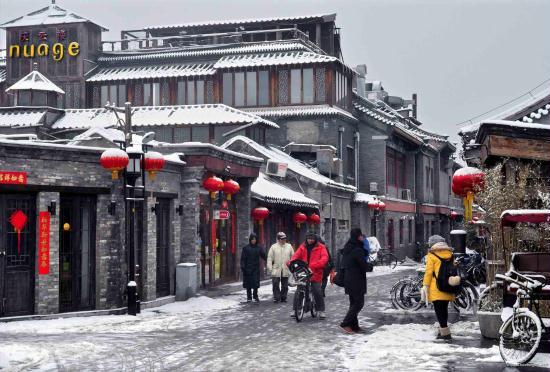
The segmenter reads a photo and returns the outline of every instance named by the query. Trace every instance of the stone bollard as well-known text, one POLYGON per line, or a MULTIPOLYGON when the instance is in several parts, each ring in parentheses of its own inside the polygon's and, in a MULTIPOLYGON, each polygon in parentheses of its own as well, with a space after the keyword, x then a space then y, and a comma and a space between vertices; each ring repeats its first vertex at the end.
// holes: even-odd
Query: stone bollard
POLYGON ((184 301, 195 295, 197 291, 197 263, 179 263, 176 268, 176 301, 184 301))

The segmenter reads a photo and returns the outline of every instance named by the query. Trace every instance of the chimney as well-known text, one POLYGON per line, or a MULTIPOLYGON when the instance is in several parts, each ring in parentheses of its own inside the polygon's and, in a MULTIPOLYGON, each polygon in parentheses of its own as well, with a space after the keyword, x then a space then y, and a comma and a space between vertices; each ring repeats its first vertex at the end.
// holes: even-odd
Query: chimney
POLYGON ((417 119, 417 108, 418 104, 417 95, 418 94, 414 93, 412 95, 412 117, 415 119, 417 119))
POLYGON ((366 92, 365 85, 366 81, 367 67, 365 64, 361 64, 356 66, 356 72, 357 70, 358 74, 356 77, 356 87, 358 95, 362 97, 366 98, 366 92))

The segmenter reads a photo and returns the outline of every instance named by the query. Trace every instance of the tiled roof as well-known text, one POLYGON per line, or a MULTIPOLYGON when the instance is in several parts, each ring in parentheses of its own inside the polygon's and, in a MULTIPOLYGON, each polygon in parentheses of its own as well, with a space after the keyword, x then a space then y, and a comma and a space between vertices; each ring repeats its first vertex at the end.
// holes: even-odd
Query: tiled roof
POLYGON ((370 194, 357 192, 354 196, 354 202, 367 204, 376 200, 378 198, 374 195, 372 195, 370 194))
POLYGON ((283 117, 297 117, 332 116, 338 116, 349 120, 358 121, 351 113, 337 107, 327 105, 326 103, 321 105, 288 106, 246 109, 244 110, 266 118, 283 117))
MULTIPOLYGON (((154 106, 143 106, 133 108, 132 114, 132 125, 137 126, 187 125, 226 124, 263 124, 275 128, 279 128, 277 124, 262 118, 256 115, 238 110, 222 104, 209 104, 207 105, 154 106)), ((65 110, 65 115, 55 122, 52 127, 53 129, 86 128, 113 126, 116 124, 116 118, 112 111, 101 108, 93 109, 71 109, 65 110)))
POLYGON ((0 127, 23 127, 41 125, 42 118, 43 118, 47 111, 45 110, 15 110, 11 107, 10 110, 4 110, 0 109, 0 127))
POLYGON ((536 122, 542 118, 543 116, 547 116, 549 114, 550 110, 550 104, 549 104, 544 105, 544 106, 534 110, 530 113, 529 114, 522 117, 521 121, 525 123, 531 123, 536 122))
POLYGON ((337 58, 330 56, 309 52, 299 51, 297 52, 290 52, 268 53, 245 55, 235 55, 222 57, 219 61, 214 64, 214 68, 231 68, 254 67, 265 66, 288 65, 296 64, 323 63, 337 61, 337 58))
POLYGON ((35 90, 51 92, 55 92, 61 94, 66 93, 60 88, 39 72, 34 70, 22 78, 7 89, 6 88, 6 92, 9 92, 17 90, 35 90))
POLYGON ((103 55, 98 58, 98 62, 108 62, 135 61, 195 57, 218 56, 246 53, 262 53, 273 52, 296 51, 302 50, 311 51, 305 44, 294 40, 288 41, 278 41, 238 44, 225 45, 221 47, 217 45, 196 46, 181 48, 172 48, 161 50, 148 51, 146 50, 132 50, 109 52, 103 52, 103 55))
POLYGON ((220 20, 197 22, 192 22, 179 24, 151 26, 143 29, 146 30, 175 29, 182 28, 186 28, 208 26, 234 25, 245 24, 251 24, 275 22, 287 22, 323 20, 325 19, 334 20, 337 14, 319 14, 317 15, 298 16, 282 17, 275 17, 251 19, 233 20, 220 20))
POLYGON ((211 75, 215 73, 215 69, 213 69, 212 64, 203 63, 201 64, 181 64, 161 65, 143 66, 121 67, 116 67, 100 68, 99 71, 87 79, 88 82, 113 81, 120 80, 127 80, 149 78, 187 77, 192 76, 200 76, 211 75))
MULTIPOLYGON (((0 28, 18 27, 27 26, 61 24, 83 22, 89 22, 94 24, 96 23, 77 15, 54 4, 50 4, 49 6, 27 14, 10 21, 0 24, 0 28)), ((103 31, 108 31, 108 30, 98 25, 103 31)))
POLYGON ((279 183, 262 173, 260 173, 258 177, 251 186, 251 193, 253 198, 263 201, 267 203, 287 205, 294 207, 319 208, 319 203, 313 199, 309 198, 302 193, 293 190, 279 183))

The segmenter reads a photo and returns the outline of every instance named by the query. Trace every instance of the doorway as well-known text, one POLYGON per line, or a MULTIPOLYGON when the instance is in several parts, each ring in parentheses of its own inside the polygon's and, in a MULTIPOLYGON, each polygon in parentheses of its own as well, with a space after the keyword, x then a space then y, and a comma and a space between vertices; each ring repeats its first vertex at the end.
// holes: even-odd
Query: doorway
POLYGON ((35 213, 36 199, 34 195, 14 194, 2 194, 0 198, 0 316, 12 316, 29 315, 34 313, 35 251, 36 242, 35 213))
POLYGON ((156 271, 156 293, 157 297, 162 297, 170 295, 170 229, 170 199, 157 199, 157 203, 155 209, 157 225, 157 237, 156 256, 157 260, 156 271))
POLYGON ((59 302, 60 312, 91 310, 95 308, 95 249, 96 203, 95 196, 69 195, 61 195, 60 202, 60 233, 59 256, 59 302))

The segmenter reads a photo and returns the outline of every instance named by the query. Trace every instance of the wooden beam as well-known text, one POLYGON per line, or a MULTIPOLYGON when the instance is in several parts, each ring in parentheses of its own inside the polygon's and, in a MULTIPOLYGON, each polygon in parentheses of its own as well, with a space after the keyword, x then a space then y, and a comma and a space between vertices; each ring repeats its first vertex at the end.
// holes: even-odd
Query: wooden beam
POLYGON ((550 161, 550 139, 530 139, 514 138, 496 135, 490 135, 487 142, 487 156, 498 156, 515 158, 532 159, 537 160, 550 161))

